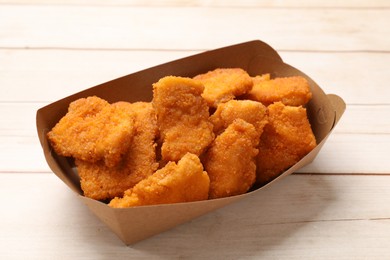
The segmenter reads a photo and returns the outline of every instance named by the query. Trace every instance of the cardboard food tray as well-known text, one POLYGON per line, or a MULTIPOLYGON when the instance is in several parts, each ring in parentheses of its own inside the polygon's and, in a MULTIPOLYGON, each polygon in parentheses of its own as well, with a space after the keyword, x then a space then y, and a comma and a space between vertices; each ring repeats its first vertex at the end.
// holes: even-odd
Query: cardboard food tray
POLYGON ((37 111, 37 130, 47 163, 53 171, 69 188, 73 190, 95 215, 115 232, 124 243, 128 245, 144 239, 211 211, 261 191, 264 186, 242 195, 219 199, 185 203, 145 206, 121 209, 111 208, 106 204, 83 196, 78 175, 72 160, 59 156, 52 150, 48 142, 46 134, 66 113, 69 103, 79 98, 95 95, 105 99, 110 103, 118 101, 152 101, 152 84, 167 75, 190 77, 218 68, 239 67, 245 70, 252 76, 270 72, 272 78, 286 76, 300 75, 308 79, 313 95, 312 99, 307 106, 308 116, 318 143, 317 147, 301 160, 278 177, 266 185, 270 185, 311 162, 319 152, 327 138, 345 110, 345 103, 341 98, 335 95, 326 95, 318 85, 305 74, 283 62, 277 52, 265 43, 256 40, 205 52, 185 58, 170 62, 128 75, 85 90, 45 106, 37 111))

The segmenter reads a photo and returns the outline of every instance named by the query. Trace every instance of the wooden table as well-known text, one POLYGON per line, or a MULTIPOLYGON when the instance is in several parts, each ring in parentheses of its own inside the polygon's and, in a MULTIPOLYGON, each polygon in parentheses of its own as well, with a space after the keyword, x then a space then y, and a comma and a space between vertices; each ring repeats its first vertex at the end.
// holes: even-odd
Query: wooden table
POLYGON ((318 0, 282 1, 196 1, 59 0, 0 0, 0 206, 0 259, 58 259, 88 258, 94 259, 131 258, 159 259, 194 258, 226 259, 249 258, 280 259, 390 259, 390 85, 390 2, 385 0, 323 1, 318 0), (233 204, 131 246, 127 247, 77 199, 75 195, 50 171, 44 159, 35 129, 35 115, 38 108, 75 92, 148 67, 203 51, 255 39, 263 40, 275 48, 286 62, 303 71, 315 80, 326 92, 340 95, 347 102, 347 111, 314 162, 298 172, 267 188, 260 194, 233 204))

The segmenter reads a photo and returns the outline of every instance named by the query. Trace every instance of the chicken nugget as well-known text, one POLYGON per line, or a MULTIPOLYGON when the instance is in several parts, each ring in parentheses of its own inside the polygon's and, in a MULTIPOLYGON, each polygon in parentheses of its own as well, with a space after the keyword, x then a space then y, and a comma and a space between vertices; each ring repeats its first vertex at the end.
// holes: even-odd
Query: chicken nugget
POLYGON ((111 199, 117 196, 123 196, 124 191, 132 187, 140 181, 153 174, 158 169, 158 164, 156 161, 156 144, 155 140, 158 132, 155 114, 152 104, 145 102, 137 102, 132 104, 125 102, 119 102, 112 105, 119 106, 134 112, 135 116, 135 133, 132 142, 121 163, 114 167, 107 167, 103 162, 91 163, 80 160, 76 160, 76 164, 81 181, 81 187, 85 196, 91 198, 99 200, 111 199))
POLYGON ((104 100, 97 97, 89 97, 87 98, 82 98, 73 102, 69 106, 68 113, 59 121, 47 135, 53 148, 57 154, 64 156, 70 156, 85 161, 92 162, 96 162, 103 159, 106 165, 111 167, 119 163, 123 154, 128 150, 134 131, 134 114, 120 107, 112 106, 104 100))
POLYGON ((205 169, 209 175, 210 181, 209 199, 219 198, 242 194, 247 192, 255 182, 256 178, 256 168, 255 157, 259 151, 256 148, 259 141, 259 134, 253 125, 241 119, 235 119, 226 129, 223 133, 216 137, 206 154, 204 161, 205 169))
POLYGON ((212 71, 202 74, 195 76, 194 79, 202 83, 205 87, 204 91, 202 95, 205 100, 210 107, 217 107, 218 104, 222 102, 226 102, 233 99, 237 96, 243 95, 252 89, 253 83, 252 79, 246 71, 240 68, 219 68, 212 71))
POLYGON ((269 114, 269 123, 264 128, 263 134, 260 139, 259 149, 259 153, 257 157, 257 183, 264 184, 270 181, 287 169, 296 163, 308 153, 316 146, 316 140, 307 117, 306 109, 302 107, 285 106, 282 102, 278 102, 268 106, 269 114))
POLYGON ((267 106, 275 102, 280 101, 286 105, 293 106, 303 106, 310 101, 312 95, 308 81, 303 77, 299 76, 287 77, 282 77, 269 80, 269 77, 265 76, 258 76, 253 78, 253 87, 245 97, 249 99, 258 101, 262 103, 267 106))
POLYGON ((207 104, 201 95, 204 88, 202 84, 190 78, 168 76, 161 79, 153 85, 153 104, 156 111, 157 119, 162 141, 161 154, 164 161, 177 161, 188 152, 195 154, 199 156, 212 141, 214 138, 212 123, 208 121, 209 111, 207 104))
POLYGON ((170 162, 163 168, 155 172, 154 174, 140 182, 132 188, 126 191, 123 198, 116 197, 109 203, 109 207, 120 208, 147 205, 187 202, 203 200, 208 199, 208 194, 210 181, 207 173, 203 171, 203 167, 198 157, 193 154, 188 153, 183 156, 177 164, 174 162, 170 162))
POLYGON ((257 84, 262 81, 269 80, 271 79, 271 75, 268 73, 260 75, 259 75, 252 77, 253 83, 253 85, 257 84))
POLYGON ((244 120, 254 126, 258 132, 260 137, 264 127, 268 122, 267 109, 264 105, 259 102, 254 101, 250 100, 232 100, 225 103, 220 103, 217 108, 214 114, 210 116, 209 120, 213 123, 214 127, 214 133, 218 134, 228 127, 234 120, 239 118, 244 120))

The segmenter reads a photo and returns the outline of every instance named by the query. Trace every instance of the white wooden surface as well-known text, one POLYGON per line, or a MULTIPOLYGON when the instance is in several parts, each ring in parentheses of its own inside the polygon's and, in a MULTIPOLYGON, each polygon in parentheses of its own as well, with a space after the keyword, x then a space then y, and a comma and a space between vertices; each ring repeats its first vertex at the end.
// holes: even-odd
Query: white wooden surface
POLYGON ((81 258, 102 259, 125 258, 166 259, 188 258, 233 259, 241 258, 288 259, 390 259, 390 94, 390 2, 385 0, 327 1, 253 1, 216 1, 195 0, 191 1, 59 0, 0 0, 0 206, 0 259, 66 259, 81 258), (279 51, 285 61, 308 74, 327 92, 339 94, 347 102, 347 111, 321 152, 312 164, 256 195, 196 219, 152 238, 127 247, 79 202, 74 194, 50 171, 43 157, 35 129, 35 114, 37 109, 53 101, 83 89, 145 68, 206 50, 254 39, 263 40, 279 51))

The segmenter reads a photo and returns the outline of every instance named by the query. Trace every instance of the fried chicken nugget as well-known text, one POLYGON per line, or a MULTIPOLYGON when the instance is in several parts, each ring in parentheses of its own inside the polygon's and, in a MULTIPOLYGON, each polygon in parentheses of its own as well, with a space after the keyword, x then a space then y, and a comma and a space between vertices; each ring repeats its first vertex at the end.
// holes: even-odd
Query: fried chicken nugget
POLYGON ((56 153, 63 156, 71 156, 78 159, 90 162, 96 162, 103 159, 107 166, 112 167, 118 163, 121 159, 122 155, 126 152, 130 145, 134 130, 134 114, 120 107, 112 106, 103 99, 93 96, 94 97, 83 98, 76 100, 69 105, 68 113, 60 120, 48 134, 48 138, 56 153))
POLYGON ((259 149, 259 153, 257 157, 257 183, 264 184, 273 179, 300 160, 316 146, 316 140, 307 117, 306 109, 302 107, 285 106, 282 102, 278 102, 268 106, 269 114, 269 123, 265 126, 264 131, 260 139, 259 149))
POLYGON ((252 79, 246 71, 240 68, 219 68, 212 71, 202 74, 195 76, 194 79, 200 81, 205 87, 204 91, 202 95, 207 102, 210 107, 217 107, 218 104, 222 102, 226 102, 233 99, 237 96, 243 95, 252 89, 253 83, 252 79))
POLYGON ((119 102, 112 105, 119 106, 135 113, 135 133, 132 142, 121 163, 114 167, 107 167, 103 162, 91 163, 80 160, 76 160, 76 164, 81 181, 81 186, 85 196, 91 198, 99 200, 111 199, 117 196, 123 196, 124 191, 132 187, 140 181, 153 174, 158 169, 158 164, 156 161, 156 144, 155 140, 158 132, 155 114, 152 104, 145 102, 137 102, 132 104, 125 102, 119 102))
POLYGON ((213 128, 212 123, 208 121, 209 113, 209 109, 205 101, 201 95, 204 88, 202 84, 192 79, 172 76, 168 76, 161 79, 153 85, 153 104, 155 108, 162 141, 163 141, 161 149, 162 159, 166 161, 177 161, 188 152, 195 154, 199 156, 214 139, 213 128))
POLYGON ((155 172, 154 174, 140 182, 132 188, 126 191, 123 198, 115 197, 109 204, 110 207, 116 208, 120 208, 145 205, 149 205, 173 203, 197 201, 208 199, 208 194, 210 181, 207 173, 203 171, 203 167, 199 159, 195 154, 188 153, 183 156, 177 164, 174 162, 170 162, 163 168, 155 172))
POLYGON ((252 77, 253 83, 254 85, 257 84, 262 81, 269 80, 271 79, 271 75, 269 73, 265 73, 267 74, 258 75, 254 77, 252 77))
POLYGON ((206 154, 204 161, 204 165, 210 179, 210 185, 209 198, 212 199, 242 194, 247 192, 255 182, 256 178, 256 168, 255 157, 259 151, 256 148, 258 144, 260 136, 253 125, 241 119, 235 119, 226 129, 223 133, 216 137, 206 154))
POLYGON ((219 134, 231 124, 234 120, 238 118, 242 119, 251 124, 255 127, 258 132, 260 137, 264 127, 268 122, 267 108, 259 102, 254 101, 250 100, 232 100, 225 103, 219 104, 214 114, 210 116, 209 120, 213 123, 214 127, 214 133, 219 134))
POLYGON ((253 87, 245 97, 249 99, 258 101, 262 103, 267 106, 275 102, 280 101, 286 105, 293 106, 303 106, 310 101, 312 95, 308 81, 303 77, 299 76, 287 77, 282 77, 269 80, 269 74, 255 77, 253 79, 253 87))

